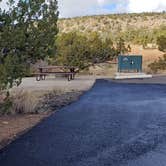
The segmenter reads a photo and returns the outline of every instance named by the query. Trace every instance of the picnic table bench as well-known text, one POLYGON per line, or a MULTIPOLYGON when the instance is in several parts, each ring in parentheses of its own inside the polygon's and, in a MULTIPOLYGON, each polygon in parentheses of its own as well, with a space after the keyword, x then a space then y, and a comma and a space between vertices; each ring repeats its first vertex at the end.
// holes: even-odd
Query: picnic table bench
POLYGON ((67 77, 68 81, 73 80, 74 80, 75 76, 75 75, 78 71, 78 68, 76 71, 76 67, 72 66, 46 66, 42 67, 38 67, 39 72, 38 73, 34 73, 35 77, 36 75, 36 80, 38 81, 45 80, 46 76, 52 74, 58 75, 62 75, 66 77, 67 77))

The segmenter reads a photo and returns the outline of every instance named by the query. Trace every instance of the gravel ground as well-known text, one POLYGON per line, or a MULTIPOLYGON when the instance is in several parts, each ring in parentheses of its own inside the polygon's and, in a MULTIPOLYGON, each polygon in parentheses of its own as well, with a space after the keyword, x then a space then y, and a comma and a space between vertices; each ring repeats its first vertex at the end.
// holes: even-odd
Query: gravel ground
POLYGON ((85 91, 89 89, 94 84, 96 77, 94 76, 76 76, 75 80, 71 81, 67 81, 67 79, 65 78, 54 78, 54 76, 50 76, 52 77, 46 77, 46 80, 42 81, 35 81, 37 80, 33 77, 28 78, 24 78, 21 85, 19 87, 13 88, 13 90, 24 89, 24 90, 33 91, 39 91, 54 90, 71 91, 71 90, 80 91, 85 91))
POLYGON ((143 84, 115 83, 109 80, 97 80, 94 86, 76 102, 68 106, 63 108, 35 127, 30 131, 22 136, 0 152, 0 165, 3 166, 47 166, 102 166, 165 166, 166 160, 166 85, 156 84, 143 84))

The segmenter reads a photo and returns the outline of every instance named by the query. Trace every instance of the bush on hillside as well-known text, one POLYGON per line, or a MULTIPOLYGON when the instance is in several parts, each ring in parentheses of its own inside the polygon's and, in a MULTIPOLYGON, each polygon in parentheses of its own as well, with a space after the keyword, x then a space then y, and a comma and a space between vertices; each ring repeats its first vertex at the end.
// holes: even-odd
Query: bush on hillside
POLYGON ((164 54, 163 58, 158 58, 160 59, 150 64, 149 67, 152 71, 154 73, 156 73, 160 70, 166 70, 166 54, 164 54))
MULTIPOLYGON (((166 54, 164 54, 162 58, 158 58, 160 59, 150 64, 149 66, 152 71, 156 73, 158 70, 166 70, 166 54)), ((161 36, 157 38, 158 49, 161 51, 166 52, 166 36, 162 36, 164 35, 161 36)))
POLYGON ((160 51, 166 52, 166 34, 165 36, 163 35, 157 38, 157 43, 160 51))
POLYGON ((69 32, 71 33, 64 33, 58 36, 57 41, 56 39, 57 50, 57 54, 55 57, 55 63, 59 65, 59 64, 63 65, 74 66, 80 67, 78 68, 83 69, 91 64, 102 62, 109 60, 115 57, 118 53, 116 49, 117 48, 114 48, 112 40, 109 38, 104 39, 106 40, 102 40, 98 33, 92 33, 87 36, 83 35, 84 34, 73 32, 69 32))

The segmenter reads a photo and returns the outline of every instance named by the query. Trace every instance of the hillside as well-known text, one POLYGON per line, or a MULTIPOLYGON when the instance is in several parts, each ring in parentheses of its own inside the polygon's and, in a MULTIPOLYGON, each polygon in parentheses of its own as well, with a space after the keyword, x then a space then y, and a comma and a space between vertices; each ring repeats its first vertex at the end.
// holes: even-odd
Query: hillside
POLYGON ((151 13, 131 14, 118 14, 106 15, 92 16, 80 17, 65 19, 60 19, 58 23, 59 28, 60 32, 66 32, 77 31, 86 33, 91 32, 96 32, 104 34, 113 33, 115 34, 120 32, 124 32, 130 29, 138 30, 139 29, 146 29, 151 30, 156 29, 162 26, 166 26, 166 13, 164 12, 162 13, 151 13))
MULTIPOLYGON (((156 60, 160 57, 162 57, 163 53, 159 51, 156 42, 157 37, 162 35, 166 36, 166 12, 160 13, 152 13, 130 14, 115 14, 107 15, 89 16, 72 18, 64 19, 60 19, 58 23, 59 30, 60 34, 62 33, 77 32, 82 33, 89 37, 92 32, 96 32, 100 34, 101 38, 106 39, 104 38, 109 38, 115 43, 120 36, 125 40, 125 42, 130 44, 131 48, 131 52, 128 54, 139 54, 143 55, 143 65, 144 71, 149 72, 148 65, 156 60)), ((96 67, 92 67, 89 73, 99 73, 101 74, 112 73, 110 72, 113 68, 113 74, 116 70, 116 66, 108 71, 108 65, 102 65, 102 64, 96 67)))

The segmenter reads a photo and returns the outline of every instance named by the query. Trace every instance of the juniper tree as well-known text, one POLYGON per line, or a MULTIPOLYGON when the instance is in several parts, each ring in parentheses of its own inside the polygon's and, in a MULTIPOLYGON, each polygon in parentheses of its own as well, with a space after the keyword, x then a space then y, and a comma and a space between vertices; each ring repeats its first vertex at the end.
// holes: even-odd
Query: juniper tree
POLYGON ((55 63, 61 64, 63 65, 76 66, 80 68, 80 69, 84 69, 86 67, 95 63, 100 63, 109 60, 113 59, 116 55, 116 50, 113 46, 113 44, 112 40, 108 38, 109 39, 102 40, 98 34, 96 33, 92 33, 88 35, 90 36, 86 36, 81 33, 75 32, 72 32, 68 33, 63 33, 57 37, 57 41, 56 39, 57 45, 57 55, 55 59, 55 63))
POLYGON ((157 38, 158 49, 161 51, 166 52, 166 36, 163 35, 157 38))
POLYGON ((128 49, 126 48, 125 41, 124 39, 120 37, 117 42, 116 45, 117 55, 122 54, 124 54, 128 52, 128 49))
POLYGON ((57 6, 57 0, 22 0, 16 1, 12 0, 8 0, 8 10, 2 10, 0 6, 0 90, 4 89, 8 87, 12 87, 14 83, 19 84, 21 80, 25 73, 25 67, 27 67, 29 63, 35 63, 39 59, 44 59, 48 56, 51 56, 55 54, 55 45, 54 43, 56 34, 58 33, 57 24, 58 15, 57 6))

